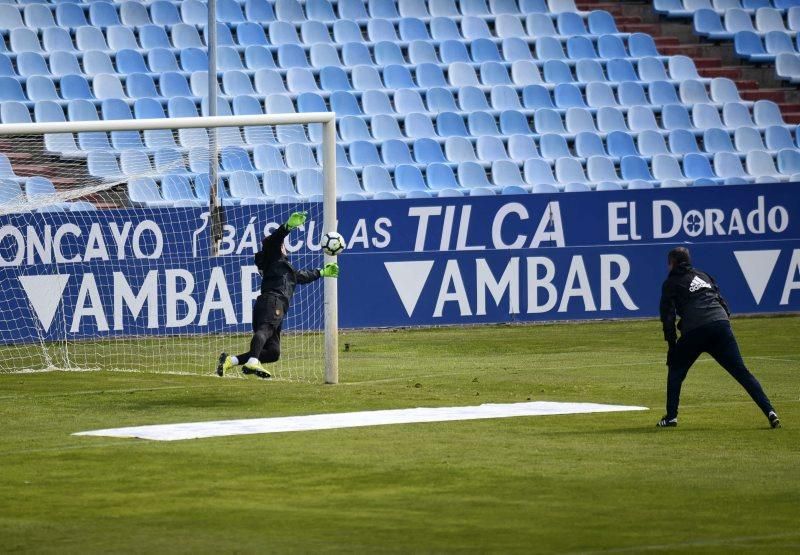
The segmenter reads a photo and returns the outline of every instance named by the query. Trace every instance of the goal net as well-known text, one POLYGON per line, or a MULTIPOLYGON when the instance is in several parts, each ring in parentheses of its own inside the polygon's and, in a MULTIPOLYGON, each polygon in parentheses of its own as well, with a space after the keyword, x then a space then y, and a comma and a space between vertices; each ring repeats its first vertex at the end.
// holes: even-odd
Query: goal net
MULTIPOLYGON (((253 260, 262 240, 295 211, 308 211, 307 223, 291 233, 285 244, 291 264, 298 269, 321 268, 326 261, 319 244, 322 233, 336 229, 334 114, 321 113, 0 125, 0 369, 0 373, 48 370, 94 370, 213 374, 220 352, 236 355, 248 351, 252 328, 252 309, 261 281, 253 260)), ((337 382, 336 279, 321 279, 297 287, 281 330, 281 358, 269 368, 278 379, 337 382)))

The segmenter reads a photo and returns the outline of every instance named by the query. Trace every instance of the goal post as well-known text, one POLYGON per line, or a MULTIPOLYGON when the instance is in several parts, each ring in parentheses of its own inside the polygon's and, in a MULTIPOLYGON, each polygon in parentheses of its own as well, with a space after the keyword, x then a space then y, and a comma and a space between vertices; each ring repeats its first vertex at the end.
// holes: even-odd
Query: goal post
MULTIPOLYGON (((12 292, 0 308, 21 313, 19 321, 35 321, 36 330, 15 331, 11 320, 0 326, 0 353, 12 352, 26 342, 42 344, 42 365, 53 368, 94 367, 85 344, 92 339, 66 299, 84 311, 97 310, 97 321, 119 317, 132 325, 99 323, 97 339, 134 343, 137 337, 162 338, 150 328, 164 325, 164 311, 171 311, 169 295, 159 288, 152 298, 145 295, 150 271, 169 272, 154 262, 132 270, 110 257, 97 278, 98 262, 78 264, 49 253, 54 248, 52 230, 72 220, 79 224, 74 235, 88 236, 84 225, 131 208, 158 213, 173 235, 185 239, 190 225, 187 208, 205 210, 205 225, 194 234, 209 233, 205 249, 196 246, 182 259, 188 267, 197 262, 193 254, 205 253, 211 267, 226 233, 238 233, 238 226, 258 226, 258 209, 267 210, 272 226, 296 208, 306 205, 313 215, 320 200, 322 227, 307 224, 306 236, 290 254, 317 266, 336 260, 320 251, 318 237, 337 228, 336 197, 336 122, 334 113, 284 113, 278 114, 43 122, 0 125, 0 153, 10 159, 12 177, 0 180, 0 266, 0 285, 8 280, 12 292), (73 284, 83 272, 94 272, 101 290, 113 269, 113 275, 140 272, 147 274, 137 294, 135 284, 124 284, 133 292, 100 294, 100 304, 115 305, 89 308, 83 283, 73 284), (127 202, 127 189, 137 179, 166 193, 167 181, 187 182, 196 199, 180 199, 175 203, 145 198, 144 204, 127 202), (270 197, 266 190, 269 177, 281 172, 285 168, 287 187, 300 187, 301 175, 316 185, 320 173, 320 195, 299 194, 270 197), (234 179, 257 182, 264 197, 243 199, 232 194, 234 179), (31 279, 49 272, 61 277, 55 292, 44 290, 45 280, 36 281, 39 298, 32 298, 31 279), (35 192, 36 179, 55 182, 50 194, 35 192), (86 198, 102 211, 82 212, 75 209, 86 198), (212 178, 216 166, 227 157, 227 167, 218 169, 229 185, 212 178), (148 310, 158 313, 146 326, 139 321, 148 310), (52 267, 37 266, 43 252, 52 267), (29 283, 24 294, 12 278, 29 283), (15 267, 18 249, 28 252, 15 267), (276 158, 259 164, 256 156, 276 158), (223 221, 232 212, 239 221, 223 221), (47 355, 57 347, 61 349, 55 358, 47 355), (99 148, 91 142, 98 141, 108 148, 99 148), (113 167, 107 173, 101 162, 113 167), (287 163, 292 149, 293 165, 287 163), (122 296, 122 308, 116 302, 122 296)), ((304 314, 301 334, 313 335, 315 327, 322 327, 321 372, 314 377, 330 384, 338 383, 338 318, 337 279, 324 278, 317 287, 320 307, 300 306, 304 314), (309 327, 304 323, 316 320, 310 311, 320 310, 319 323, 309 327)), ((234 296, 232 303, 241 303, 241 318, 231 327, 228 307, 219 308, 224 301, 208 301, 221 315, 204 315, 209 335, 248 334, 244 327, 246 297, 254 295, 242 285, 241 299, 234 296)), ((203 334, 196 325, 167 336, 196 339, 203 334)), ((243 266, 253 257, 240 248, 235 253, 243 266)), ((305 370, 286 373, 288 378, 309 378, 305 370)), ((239 337, 230 354, 247 347, 239 337)), ((26 350, 23 365, 36 366, 26 350)), ((111 356, 115 365, 125 366, 118 356, 111 356)), ((218 288, 213 274, 206 285, 218 288)), ((135 346, 126 351, 136 357, 135 346)), ((0 364, 0 372, 12 370, 0 364)))

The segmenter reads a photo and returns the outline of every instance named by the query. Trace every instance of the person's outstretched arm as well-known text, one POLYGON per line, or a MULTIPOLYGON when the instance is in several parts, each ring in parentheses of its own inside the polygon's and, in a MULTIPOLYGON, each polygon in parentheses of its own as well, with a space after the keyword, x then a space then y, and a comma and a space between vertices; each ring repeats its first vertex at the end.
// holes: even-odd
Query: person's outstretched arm
POLYGON ((322 277, 326 277, 337 278, 339 274, 339 268, 337 263, 330 263, 325 265, 322 269, 300 270, 296 272, 298 284, 306 284, 322 277))

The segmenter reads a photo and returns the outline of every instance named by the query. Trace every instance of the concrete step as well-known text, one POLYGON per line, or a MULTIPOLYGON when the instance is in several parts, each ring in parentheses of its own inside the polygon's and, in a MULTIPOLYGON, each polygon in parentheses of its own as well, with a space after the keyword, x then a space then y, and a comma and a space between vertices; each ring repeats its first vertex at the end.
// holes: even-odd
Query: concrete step
POLYGON ((634 33, 639 32, 654 35, 658 34, 658 30, 659 28, 658 24, 652 24, 638 23, 636 24, 630 24, 618 25, 618 27, 621 32, 634 33))
POLYGON ((722 62, 719 58, 699 57, 693 60, 698 70, 703 69, 719 68, 722 66, 722 62))
POLYGON ((698 73, 702 76, 708 78, 724 77, 733 80, 740 78, 741 74, 738 68, 706 68, 702 69, 698 68, 698 73))
POLYGON ((683 55, 694 59, 703 55, 703 48, 698 45, 665 45, 663 46, 658 46, 658 51, 663 55, 671 56, 676 55, 683 55))
POLYGON ((747 89, 739 88, 739 92, 743 99, 752 101, 761 100, 770 100, 777 103, 786 101, 785 90, 781 89, 747 89))

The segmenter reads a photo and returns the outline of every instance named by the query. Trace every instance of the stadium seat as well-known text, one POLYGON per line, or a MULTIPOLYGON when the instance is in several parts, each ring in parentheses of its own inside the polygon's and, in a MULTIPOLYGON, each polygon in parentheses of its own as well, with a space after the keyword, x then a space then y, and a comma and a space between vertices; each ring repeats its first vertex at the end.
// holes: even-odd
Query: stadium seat
MULTIPOLYGON (((407 193, 416 192, 427 192, 428 187, 419 168, 411 165, 399 165, 395 170, 394 177, 396 189, 407 193)), ((427 198, 427 194, 420 198, 427 198)))
POLYGON ((458 136, 451 136, 446 139, 445 144, 445 152, 447 160, 457 163, 477 160, 477 158, 471 142, 464 137, 458 136))

